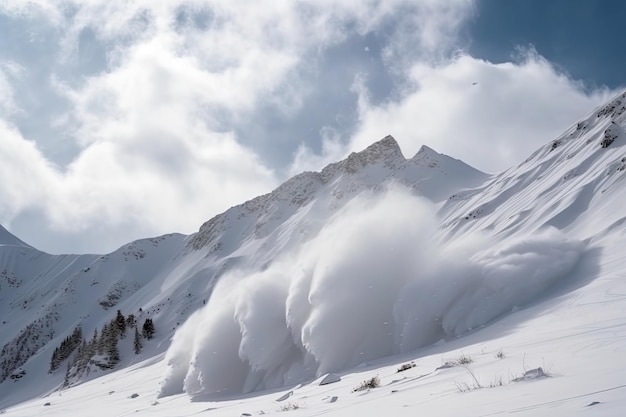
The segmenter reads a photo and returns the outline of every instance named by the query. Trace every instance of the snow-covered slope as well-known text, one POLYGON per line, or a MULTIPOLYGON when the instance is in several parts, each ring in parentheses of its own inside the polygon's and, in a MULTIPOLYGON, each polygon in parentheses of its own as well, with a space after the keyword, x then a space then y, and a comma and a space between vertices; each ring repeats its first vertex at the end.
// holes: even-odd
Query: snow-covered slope
POLYGON ((13 235, 4 228, 5 227, 0 226, 0 245, 5 246, 21 246, 28 247, 28 245, 13 235))
POLYGON ((134 242, 107 256, 52 256, 35 251, 0 228, 0 268, 0 312, 3 318, 0 344, 34 352, 0 386, 0 408, 7 407, 7 415, 74 415, 91 406, 94 415, 123 415, 138 412, 154 415, 259 415, 289 411, 291 415, 503 415, 620 415, 626 409, 623 353, 626 348, 626 287, 626 239, 624 177, 626 170, 626 92, 579 121, 518 166, 490 177, 424 146, 412 159, 405 159, 391 136, 317 173, 299 174, 271 193, 232 208, 208 221, 193 236, 174 235, 134 242), (89 333, 114 317, 116 309, 154 319, 157 334, 140 355, 133 354, 129 340, 120 342, 122 360, 115 371, 96 371, 75 387, 56 392, 65 372, 46 373, 53 349, 79 324, 89 333), (353 391, 363 381, 379 376, 379 386, 353 391), (339 382, 320 386, 318 379, 328 372, 339 382), (38 335, 17 347, 25 329, 38 335))
POLYGON ((535 152, 521 164, 498 175, 480 187, 451 196, 442 209, 444 228, 454 235, 474 230, 490 230, 497 234, 506 236, 521 230, 531 230, 550 225, 582 238, 599 238, 610 233, 626 219, 619 208, 623 206, 624 172, 626 165, 626 136, 624 130, 626 123, 626 97, 622 94, 572 126, 560 136, 535 152))

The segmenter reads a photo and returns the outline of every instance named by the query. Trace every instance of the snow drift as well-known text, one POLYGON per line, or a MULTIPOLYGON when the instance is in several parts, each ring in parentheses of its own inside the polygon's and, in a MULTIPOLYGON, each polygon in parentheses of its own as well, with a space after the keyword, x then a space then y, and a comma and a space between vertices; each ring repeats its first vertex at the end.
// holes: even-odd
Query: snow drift
POLYGON ((584 251, 583 242, 568 239, 556 229, 547 229, 528 236, 501 241, 482 235, 465 236, 452 242, 445 242, 439 234, 435 206, 396 186, 383 193, 363 192, 331 218, 316 237, 262 271, 238 271, 222 277, 207 306, 191 317, 176 334, 167 355, 168 369, 161 386, 160 396, 183 392, 196 396, 226 396, 292 384, 395 353, 408 351, 468 332, 519 306, 529 303, 573 269, 584 251))

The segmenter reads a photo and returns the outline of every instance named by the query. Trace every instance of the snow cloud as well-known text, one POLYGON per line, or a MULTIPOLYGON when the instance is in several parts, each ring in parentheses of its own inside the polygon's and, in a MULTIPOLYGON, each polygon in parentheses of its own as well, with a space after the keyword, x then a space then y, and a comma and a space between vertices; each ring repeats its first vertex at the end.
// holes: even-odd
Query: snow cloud
POLYGON ((170 367, 162 383, 161 396, 187 391, 192 396, 219 397, 293 384, 329 372, 342 370, 376 358, 416 349, 449 337, 461 335, 534 300, 573 269, 584 251, 584 244, 569 239, 553 228, 531 235, 496 241, 485 236, 467 236, 453 242, 442 241, 437 229, 438 222, 433 205, 401 189, 393 189, 383 195, 366 193, 354 199, 329 220, 317 236, 296 251, 259 272, 234 272, 222 278, 206 307, 187 321, 175 336, 166 358, 170 367))

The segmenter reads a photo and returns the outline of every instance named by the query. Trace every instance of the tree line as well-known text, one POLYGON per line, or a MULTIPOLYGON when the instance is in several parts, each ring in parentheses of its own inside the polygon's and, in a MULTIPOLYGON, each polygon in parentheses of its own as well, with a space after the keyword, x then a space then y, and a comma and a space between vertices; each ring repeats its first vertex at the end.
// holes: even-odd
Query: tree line
POLYGON ((124 315, 118 309, 116 316, 108 322, 104 324, 100 330, 96 329, 88 340, 83 336, 81 327, 77 326, 70 336, 66 337, 54 351, 50 361, 50 374, 58 369, 63 362, 67 360, 67 365, 64 386, 68 386, 73 382, 88 374, 92 369, 113 369, 121 360, 118 343, 121 339, 125 339, 129 333, 133 333, 133 350, 136 355, 142 352, 144 340, 152 339, 156 331, 152 319, 146 318, 140 327, 134 314, 124 315))

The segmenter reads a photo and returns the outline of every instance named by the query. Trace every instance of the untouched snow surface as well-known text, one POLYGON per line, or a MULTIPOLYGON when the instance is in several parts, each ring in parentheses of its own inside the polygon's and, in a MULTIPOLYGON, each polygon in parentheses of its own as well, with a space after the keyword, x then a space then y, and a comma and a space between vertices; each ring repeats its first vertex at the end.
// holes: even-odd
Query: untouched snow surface
POLYGON ((297 175, 273 192, 233 208, 207 222, 191 237, 176 235, 131 243, 110 255, 56 257, 28 248, 1 228, 0 310, 3 320, 0 343, 12 347, 29 324, 41 323, 32 355, 0 385, 0 410, 11 416, 50 415, 252 416, 265 414, 352 416, 406 415, 479 416, 513 414, 523 416, 620 416, 626 409, 626 323, 626 226, 624 180, 626 173, 626 94, 622 94, 586 117, 516 167, 490 177, 424 146, 412 159, 405 159, 390 136, 320 172, 297 175), (133 355, 128 342, 121 343, 122 361, 116 370, 93 374, 69 389, 58 390, 64 372, 46 373, 52 349, 80 323, 88 331, 108 321, 117 308, 154 319, 157 336, 140 355, 133 355), (319 385, 329 372, 337 382, 319 385))

